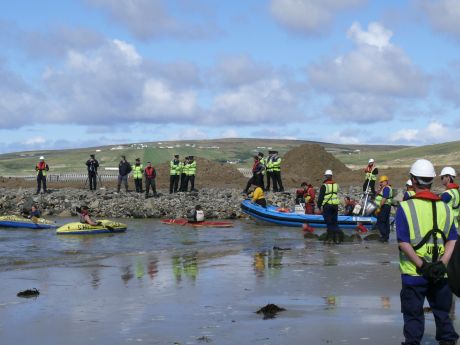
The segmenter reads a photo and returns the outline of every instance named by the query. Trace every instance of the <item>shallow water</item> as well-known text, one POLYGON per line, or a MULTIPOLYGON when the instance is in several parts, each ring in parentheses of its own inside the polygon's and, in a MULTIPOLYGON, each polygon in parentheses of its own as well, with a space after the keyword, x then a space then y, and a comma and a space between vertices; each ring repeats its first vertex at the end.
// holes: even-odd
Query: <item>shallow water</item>
MULTIPOLYGON (((400 283, 397 246, 394 240, 389 244, 366 242, 356 244, 324 245, 316 240, 305 240, 300 229, 257 225, 249 221, 237 221, 234 228, 193 228, 185 226, 165 225, 155 220, 124 220, 128 225, 127 233, 89 236, 56 236, 53 230, 14 230, 0 229, 0 279, 2 286, 0 297, 0 326, 1 344, 188 344, 379 344, 399 344, 402 339, 402 319, 399 300, 400 283), (265 320, 254 312, 270 302, 287 309, 272 320, 265 320), (16 297, 16 292, 34 287, 40 290, 39 298, 25 299, 16 297)), ((433 316, 428 313, 424 344, 436 344, 433 316)))

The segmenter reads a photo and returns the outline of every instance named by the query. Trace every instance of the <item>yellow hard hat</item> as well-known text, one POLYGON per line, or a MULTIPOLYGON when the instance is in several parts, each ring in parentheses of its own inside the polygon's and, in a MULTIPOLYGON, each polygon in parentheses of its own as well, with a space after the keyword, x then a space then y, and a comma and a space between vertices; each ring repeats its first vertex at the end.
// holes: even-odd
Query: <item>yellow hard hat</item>
POLYGON ((388 176, 384 175, 383 175, 379 178, 379 183, 386 181, 390 180, 388 178, 388 176))

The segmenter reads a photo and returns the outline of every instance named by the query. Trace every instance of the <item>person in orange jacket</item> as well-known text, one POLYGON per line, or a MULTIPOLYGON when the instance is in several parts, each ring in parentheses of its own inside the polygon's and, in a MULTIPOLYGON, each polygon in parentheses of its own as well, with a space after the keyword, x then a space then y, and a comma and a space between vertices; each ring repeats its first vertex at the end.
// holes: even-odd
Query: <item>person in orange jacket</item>
POLYGON ((38 195, 40 192, 42 184, 43 184, 43 192, 45 193, 47 192, 46 177, 48 170, 49 172, 49 167, 47 163, 45 162, 44 157, 44 156, 39 157, 39 161, 35 167, 35 169, 37 173, 37 190, 36 194, 38 195))

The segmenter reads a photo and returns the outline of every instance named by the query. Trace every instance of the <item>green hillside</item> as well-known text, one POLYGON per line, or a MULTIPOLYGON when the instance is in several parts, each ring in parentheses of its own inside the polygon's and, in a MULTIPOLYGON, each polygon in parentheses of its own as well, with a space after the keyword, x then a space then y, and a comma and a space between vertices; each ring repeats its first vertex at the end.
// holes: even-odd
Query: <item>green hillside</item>
POLYGON ((251 157, 259 151, 266 153, 271 149, 279 151, 281 156, 291 149, 305 143, 314 143, 322 146, 340 160, 350 166, 360 167, 366 164, 369 158, 374 158, 380 166, 403 166, 408 165, 416 159, 421 157, 433 160, 437 165, 450 164, 458 164, 460 160, 460 141, 417 147, 382 145, 351 145, 315 142, 298 140, 256 139, 218 139, 210 140, 168 141, 119 145, 66 150, 17 152, 0 155, 0 175, 28 175, 34 173, 34 168, 39 156, 44 155, 53 172, 85 172, 85 163, 91 153, 95 153, 103 168, 108 167, 117 167, 121 155, 127 155, 128 161, 132 162, 139 157, 144 162, 151 161, 154 165, 169 161, 175 153, 184 156, 193 155, 220 162, 231 162, 237 167, 249 167, 251 163, 251 157))

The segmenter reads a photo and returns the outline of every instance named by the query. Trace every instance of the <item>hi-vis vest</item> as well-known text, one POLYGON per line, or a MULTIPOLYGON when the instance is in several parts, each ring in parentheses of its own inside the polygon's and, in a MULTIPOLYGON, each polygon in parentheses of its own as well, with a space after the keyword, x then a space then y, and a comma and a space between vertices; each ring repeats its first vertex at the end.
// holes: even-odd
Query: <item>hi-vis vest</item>
POLYGON ((143 165, 141 164, 139 165, 134 165, 132 166, 133 176, 134 179, 142 179, 143 169, 143 165))
POLYGON ((265 175, 267 168, 267 162, 268 164, 267 158, 262 158, 261 157, 260 162, 263 166, 262 174, 265 175))
POLYGON ((39 162, 38 164, 37 162, 36 168, 35 168, 37 172, 37 177, 40 173, 40 171, 42 172, 42 176, 46 176, 47 175, 46 164, 44 161, 42 165, 41 166, 41 162, 39 162))
POLYGON ((196 175, 196 161, 193 161, 188 164, 188 165, 187 173, 185 173, 189 176, 196 175))
MULTIPOLYGON (((443 201, 434 201, 414 198, 400 203, 407 220, 410 236, 410 243, 418 256, 429 262, 437 261, 445 252, 444 244, 449 234, 453 221, 453 214, 448 206, 443 201)), ((416 266, 410 261, 404 253, 400 249, 400 269, 403 274, 407 274, 413 276, 419 276, 416 270, 416 266)))
POLYGON ((322 207, 323 206, 327 204, 332 205, 339 205, 340 202, 337 193, 338 193, 338 189, 339 187, 337 183, 326 183, 322 185, 326 187, 324 198, 322 203, 322 207))
POLYGON ((281 170, 281 161, 282 161, 280 157, 275 157, 277 158, 272 159, 271 168, 273 172, 280 172, 281 170))
POLYGON ((458 232, 458 219, 460 212, 460 194, 458 189, 457 188, 453 188, 445 191, 444 193, 448 193, 451 197, 451 199, 447 205, 452 209, 454 217, 454 222, 458 232))
POLYGON ((368 180, 372 181, 376 181, 377 177, 377 175, 375 175, 371 172, 373 172, 375 168, 375 166, 372 166, 369 172, 367 172, 368 168, 366 168, 365 179, 368 180))
MULTIPOLYGON (((388 187, 390 189, 389 196, 386 200, 385 205, 390 205, 391 207, 393 195, 393 191, 391 187, 391 186, 388 185, 383 188, 387 188, 388 187)), ((375 198, 375 203, 376 203, 379 208, 380 206, 381 201, 383 198, 383 194, 382 194, 384 189, 382 189, 381 193, 377 194, 377 195, 375 198)))
POLYGON ((171 160, 170 163, 170 175, 180 175, 180 164, 179 160, 171 160))

